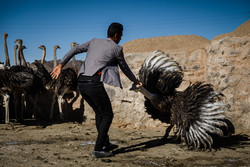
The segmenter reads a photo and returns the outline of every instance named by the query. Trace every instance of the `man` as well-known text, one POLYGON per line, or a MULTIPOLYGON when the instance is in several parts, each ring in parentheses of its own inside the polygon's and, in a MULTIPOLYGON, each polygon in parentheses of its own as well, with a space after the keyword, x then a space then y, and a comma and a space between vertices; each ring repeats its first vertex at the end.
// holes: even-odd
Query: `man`
POLYGON ((63 58, 60 62, 58 66, 52 71, 51 75, 53 79, 57 79, 61 71, 62 67, 75 55, 83 52, 87 52, 86 58, 85 62, 81 66, 79 71, 78 84, 78 88, 82 96, 88 103, 93 109, 95 113, 96 126, 98 133, 94 150, 92 154, 93 157, 109 157, 113 155, 110 151, 118 147, 118 146, 110 143, 109 140, 108 133, 113 117, 113 113, 111 103, 103 84, 103 82, 110 85, 122 87, 119 74, 118 65, 126 76, 133 82, 142 86, 142 82, 138 81, 128 66, 124 58, 123 49, 122 47, 118 45, 120 41, 123 34, 123 26, 119 23, 113 23, 109 26, 107 34, 108 38, 106 39, 97 39, 95 38, 81 45, 75 47, 70 50, 63 58))

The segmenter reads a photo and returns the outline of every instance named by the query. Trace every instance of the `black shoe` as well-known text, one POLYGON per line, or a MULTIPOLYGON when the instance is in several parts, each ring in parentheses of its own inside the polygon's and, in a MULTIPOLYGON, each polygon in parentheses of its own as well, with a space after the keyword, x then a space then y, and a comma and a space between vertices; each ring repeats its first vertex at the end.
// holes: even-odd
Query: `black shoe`
POLYGON ((112 144, 111 143, 108 145, 103 147, 103 150, 106 151, 110 151, 115 149, 118 148, 118 145, 112 144))
POLYGON ((114 156, 115 155, 109 152, 103 151, 94 151, 92 154, 93 157, 97 158, 101 158, 114 156))

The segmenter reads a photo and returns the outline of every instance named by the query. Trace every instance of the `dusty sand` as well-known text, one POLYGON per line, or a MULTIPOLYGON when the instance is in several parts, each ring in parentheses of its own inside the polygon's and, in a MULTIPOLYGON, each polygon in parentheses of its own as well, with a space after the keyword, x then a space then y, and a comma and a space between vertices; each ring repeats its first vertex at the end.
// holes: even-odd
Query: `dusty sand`
POLYGON ((14 167, 23 166, 27 167, 48 166, 98 166, 149 166, 153 167, 162 166, 226 166, 230 167, 241 166, 250 166, 250 145, 249 136, 242 134, 238 134, 222 141, 221 145, 210 151, 190 151, 181 143, 174 142, 170 140, 165 143, 160 140, 164 133, 164 130, 152 129, 137 130, 131 129, 124 129, 111 127, 109 134, 111 141, 119 145, 119 148, 113 153, 116 153, 114 157, 98 159, 91 156, 94 147, 93 143, 97 134, 94 123, 86 122, 81 124, 69 122, 63 123, 55 123, 51 124, 38 122, 33 120, 29 120, 22 123, 8 124, 0 124, 0 162, 2 167, 14 167))

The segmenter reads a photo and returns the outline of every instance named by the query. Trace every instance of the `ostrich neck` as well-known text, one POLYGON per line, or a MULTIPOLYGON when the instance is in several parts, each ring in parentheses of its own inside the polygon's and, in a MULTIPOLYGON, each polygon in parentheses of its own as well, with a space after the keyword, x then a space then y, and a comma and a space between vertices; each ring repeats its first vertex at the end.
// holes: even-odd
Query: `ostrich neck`
POLYGON ((74 55, 72 59, 73 61, 73 67, 76 67, 76 62, 75 64, 76 59, 75 61, 75 57, 74 55))
POLYGON ((17 47, 15 45, 14 50, 14 65, 17 65, 17 59, 16 55, 17 47))
POLYGON ((140 88, 139 89, 139 90, 145 97, 149 99, 152 105, 157 109, 161 111, 166 111, 166 106, 165 106, 159 102, 161 101, 159 95, 149 92, 148 90, 143 87, 142 87, 140 88))
POLYGON ((143 87, 141 87, 140 89, 139 87, 139 91, 146 97, 151 101, 153 101, 157 102, 159 97, 158 96, 157 94, 154 94, 150 92, 146 89, 143 87))
POLYGON ((43 56, 41 62, 43 65, 44 63, 44 62, 46 55, 46 49, 44 47, 43 52, 43 56))
POLYGON ((20 50, 22 61, 23 59, 23 66, 27 67, 27 64, 25 58, 23 54, 23 49, 21 47, 21 52, 20 50))
MULTIPOLYGON (((73 68, 76 70, 77 69, 76 67, 76 63, 75 56, 73 56, 72 59, 73 68)), ((73 43, 71 46, 71 49, 75 47, 75 45, 73 43)), ((76 72, 77 72, 78 71, 76 71, 76 72)))
POLYGON ((23 66, 27 67, 27 64, 23 54, 23 47, 22 43, 18 43, 18 65, 21 65, 21 59, 23 62, 23 66))
POLYGON ((18 65, 21 65, 21 46, 22 45, 18 44, 18 51, 17 49, 18 57, 18 65))
POLYGON ((10 63, 8 51, 7 43, 6 38, 8 37, 4 37, 4 42, 3 40, 4 44, 5 56, 5 62, 6 64, 5 63, 6 66, 10 67, 10 63))
POLYGON ((56 48, 54 48, 54 69, 57 65, 57 61, 56 52, 56 48))

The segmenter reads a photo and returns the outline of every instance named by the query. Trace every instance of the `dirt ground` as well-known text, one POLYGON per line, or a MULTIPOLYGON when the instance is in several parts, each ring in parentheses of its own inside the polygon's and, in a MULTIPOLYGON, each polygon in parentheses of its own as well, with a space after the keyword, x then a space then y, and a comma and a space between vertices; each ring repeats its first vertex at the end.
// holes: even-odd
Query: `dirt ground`
POLYGON ((132 166, 148 166, 152 167, 165 166, 211 166, 216 167, 225 166, 229 167, 242 166, 250 166, 250 143, 249 136, 242 134, 236 134, 231 137, 221 141, 221 145, 209 151, 193 151, 189 150, 181 143, 174 142, 170 139, 166 142, 160 140, 164 133, 164 130, 152 129, 137 130, 131 129, 123 129, 111 127, 109 134, 112 142, 119 145, 118 149, 114 151, 115 155, 114 157, 98 159, 91 156, 94 146, 94 142, 97 135, 94 123, 90 122, 86 122, 81 124, 69 122, 61 123, 55 123, 51 124, 44 122, 39 122, 32 120, 27 120, 22 123, 0 124, 0 166, 5 167, 13 167, 26 166, 24 167, 56 166, 65 167, 72 166, 76 167, 95 166, 101 167, 106 166, 132 166))

